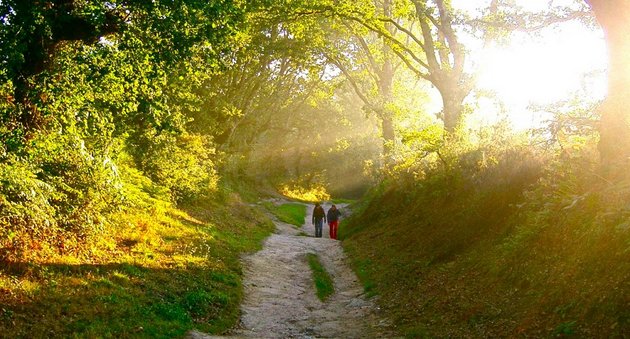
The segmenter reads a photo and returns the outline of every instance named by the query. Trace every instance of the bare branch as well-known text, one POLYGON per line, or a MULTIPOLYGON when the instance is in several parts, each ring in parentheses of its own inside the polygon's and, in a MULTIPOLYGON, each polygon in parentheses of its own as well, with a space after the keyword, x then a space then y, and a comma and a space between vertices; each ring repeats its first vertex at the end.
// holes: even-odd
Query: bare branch
POLYGON ((367 57, 369 61, 370 66, 373 71, 374 72, 370 72, 370 74, 375 81, 378 81, 378 77, 376 75, 378 68, 375 60, 372 53, 371 52, 367 43, 363 38, 363 37, 356 35, 358 36, 355 36, 361 45, 363 50, 367 57))
POLYGON ((369 72, 374 81, 378 82, 378 77, 375 75, 378 69, 377 64, 372 53, 371 52, 367 43, 363 37, 355 31, 351 25, 346 21, 344 21, 344 25, 350 30, 361 46, 368 59, 368 61, 373 72, 369 72))
POLYGON ((408 68, 418 76, 433 83, 434 81, 431 77, 431 76, 419 70, 411 64, 411 62, 399 51, 395 49, 392 49, 392 50, 408 68))

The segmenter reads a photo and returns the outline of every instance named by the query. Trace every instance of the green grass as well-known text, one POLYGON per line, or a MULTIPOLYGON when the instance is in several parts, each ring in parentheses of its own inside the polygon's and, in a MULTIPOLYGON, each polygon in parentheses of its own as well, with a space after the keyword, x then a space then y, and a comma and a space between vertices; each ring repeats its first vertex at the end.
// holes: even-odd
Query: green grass
POLYGON ((93 242, 89 251, 84 253, 71 253, 41 260, 0 263, 0 328, 0 333, 7 337, 131 337, 164 338, 180 337, 192 329, 218 334, 223 333, 235 325, 239 316, 239 307, 242 297, 242 273, 239 258, 242 253, 260 249, 262 240, 273 231, 273 225, 261 210, 253 209, 234 196, 220 203, 209 201, 182 209, 175 208, 168 203, 136 192, 151 206, 147 211, 130 209, 119 212, 111 218, 114 222, 93 242))
POLYGON ((331 200, 332 205, 333 204, 352 204, 356 202, 358 200, 351 199, 339 198, 335 198, 331 200))
POLYGON ((304 224, 305 220, 307 207, 303 204, 297 203, 288 203, 280 205, 275 205, 269 202, 265 202, 264 205, 269 211, 281 221, 295 226, 300 227, 304 224))
POLYGON ((314 282, 316 289, 316 295, 321 301, 325 301, 328 297, 334 293, 334 287, 333 282, 329 274, 322 265, 317 255, 310 252, 307 256, 308 262, 311 269, 314 282))

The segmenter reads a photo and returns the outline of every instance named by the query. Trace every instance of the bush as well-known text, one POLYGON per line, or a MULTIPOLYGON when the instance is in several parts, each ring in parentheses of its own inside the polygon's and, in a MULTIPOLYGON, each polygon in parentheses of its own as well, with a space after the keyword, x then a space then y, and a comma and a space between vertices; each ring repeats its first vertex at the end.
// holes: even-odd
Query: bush
POLYGON ((10 157, 0 164, 0 219, 2 250, 2 258, 16 260, 28 254, 48 255, 54 251, 74 251, 78 240, 85 240, 103 228, 105 221, 104 215, 118 206, 121 200, 120 190, 121 186, 116 167, 111 159, 105 156, 92 156, 79 137, 50 134, 37 136, 34 140, 25 158, 10 157))
POLYGON ((216 154, 208 138, 200 135, 188 134, 177 136, 165 133, 154 137, 145 134, 140 142, 130 152, 134 157, 139 168, 144 172, 154 181, 170 190, 172 200, 179 203, 199 198, 205 198, 217 190, 218 176, 212 157, 216 154))
POLYGON ((58 233, 58 229, 55 217, 55 209, 48 200, 55 191, 54 187, 38 179, 31 169, 26 164, 18 162, 6 162, 0 164, 0 260, 16 260, 22 257, 29 251, 40 247, 36 242, 42 239, 52 238, 58 233))

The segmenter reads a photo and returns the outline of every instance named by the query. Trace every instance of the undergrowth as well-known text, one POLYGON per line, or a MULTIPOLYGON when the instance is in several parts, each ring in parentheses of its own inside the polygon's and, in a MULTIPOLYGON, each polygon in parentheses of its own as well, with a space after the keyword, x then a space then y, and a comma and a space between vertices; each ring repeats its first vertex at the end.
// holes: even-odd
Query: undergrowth
POLYGON ((212 333, 223 333, 237 322, 242 294, 241 269, 239 258, 241 253, 258 249, 263 238, 273 230, 273 225, 260 210, 253 209, 241 201, 235 193, 227 193, 218 200, 199 201, 194 205, 177 208, 169 202, 168 191, 161 190, 138 172, 131 170, 124 178, 130 178, 124 187, 128 206, 108 216, 109 223, 97 236, 74 246, 67 246, 65 250, 47 251, 45 256, 39 255, 35 249, 11 260, 4 260, 0 265, 0 332, 2 337, 158 337, 169 338, 181 336, 193 328, 212 333))
POLYGON ((296 180, 279 186, 278 191, 287 198, 308 203, 318 202, 330 199, 330 195, 327 191, 325 185, 321 183, 305 183, 301 178, 296 180))
POLYGON ((508 144, 495 148, 479 148, 453 154, 442 154, 444 162, 418 168, 413 176, 400 175, 385 182, 361 203, 351 220, 340 227, 340 236, 367 293, 380 295, 381 305, 406 337, 485 337, 526 336, 545 337, 575 335, 579 337, 624 337, 630 335, 630 212, 627 203, 630 198, 630 178, 613 182, 599 175, 590 147, 569 149, 552 156, 537 153, 529 147, 508 144))

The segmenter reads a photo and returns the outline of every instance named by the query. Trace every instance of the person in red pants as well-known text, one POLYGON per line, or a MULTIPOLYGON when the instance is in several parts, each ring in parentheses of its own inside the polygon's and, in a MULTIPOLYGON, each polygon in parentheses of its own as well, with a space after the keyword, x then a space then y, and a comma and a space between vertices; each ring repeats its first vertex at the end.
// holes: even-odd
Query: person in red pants
POLYGON ((327 218, 329 226, 329 230, 330 238, 333 239, 337 239, 337 231, 338 227, 339 219, 341 215, 340 211, 337 209, 336 205, 333 204, 331 208, 328 210, 327 214, 327 218))

